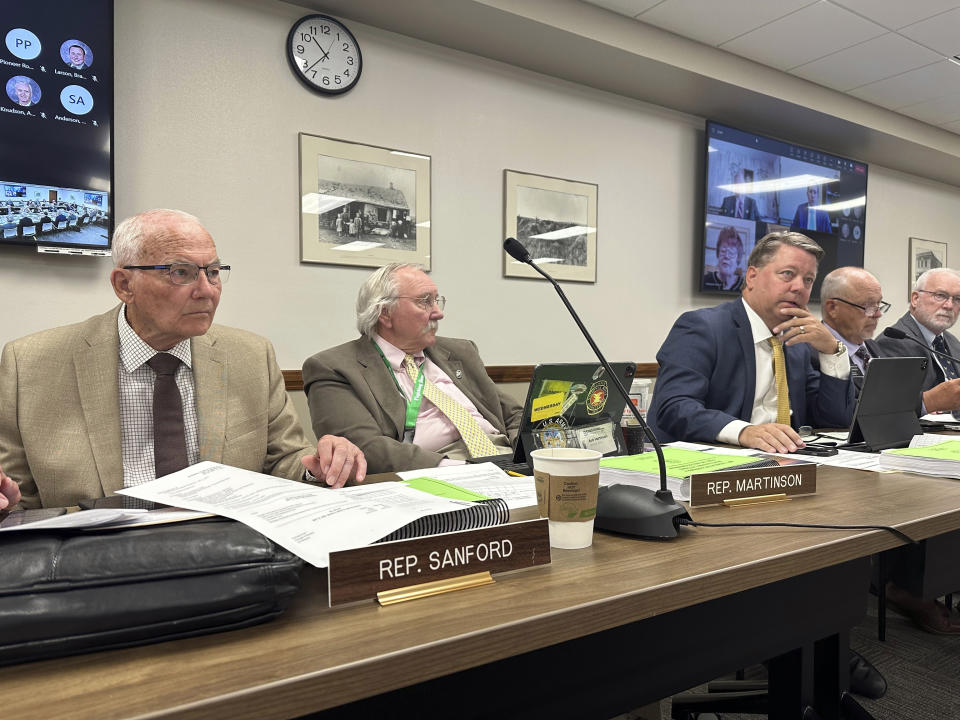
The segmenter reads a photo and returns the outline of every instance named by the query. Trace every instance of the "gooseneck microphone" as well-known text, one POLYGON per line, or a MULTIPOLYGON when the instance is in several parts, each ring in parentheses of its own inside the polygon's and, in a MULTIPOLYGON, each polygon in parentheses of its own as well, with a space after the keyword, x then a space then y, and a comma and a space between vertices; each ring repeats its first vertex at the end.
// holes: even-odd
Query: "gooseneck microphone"
POLYGON ((658 458, 660 478, 660 489, 656 491, 629 485, 614 485, 600 488, 595 526, 601 529, 658 539, 676 537, 681 518, 691 519, 684 507, 677 503, 668 487, 665 461, 661 445, 644 420, 638 409, 630 400, 628 392, 603 355, 559 285, 553 278, 532 261, 530 254, 520 242, 511 237, 504 241, 503 248, 513 259, 528 265, 552 285, 593 351, 653 446, 658 458))
POLYGON ((920 346, 928 352, 952 361, 960 368, 960 359, 948 354, 936 350, 928 346, 924 343, 909 335, 900 329, 892 327, 887 327, 882 334, 887 337, 900 340, 906 339, 920 346))

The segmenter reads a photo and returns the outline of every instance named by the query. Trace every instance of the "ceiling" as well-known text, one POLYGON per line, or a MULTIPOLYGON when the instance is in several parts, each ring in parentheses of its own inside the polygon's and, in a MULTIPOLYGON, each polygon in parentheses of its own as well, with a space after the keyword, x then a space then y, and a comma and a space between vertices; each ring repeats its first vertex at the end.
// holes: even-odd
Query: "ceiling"
POLYGON ((960 134, 960 66, 948 59, 960 55, 960 1, 942 0, 582 0, 667 31, 743 57, 955 133, 960 134))

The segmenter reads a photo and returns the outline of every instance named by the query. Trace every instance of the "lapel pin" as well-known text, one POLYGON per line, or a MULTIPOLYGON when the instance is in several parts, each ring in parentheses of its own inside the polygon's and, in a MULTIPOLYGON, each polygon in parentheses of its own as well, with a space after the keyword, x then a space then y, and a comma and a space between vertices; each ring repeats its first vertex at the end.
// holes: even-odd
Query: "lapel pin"
POLYGON ((458 369, 457 369, 455 373, 456 378, 458 379, 462 378, 462 370, 458 369))

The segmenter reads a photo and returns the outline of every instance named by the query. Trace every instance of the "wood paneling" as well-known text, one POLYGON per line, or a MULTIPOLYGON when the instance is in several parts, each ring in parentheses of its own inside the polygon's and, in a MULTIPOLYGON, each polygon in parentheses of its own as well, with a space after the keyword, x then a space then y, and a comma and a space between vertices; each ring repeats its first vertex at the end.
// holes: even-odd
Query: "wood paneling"
MULTIPOLYGON (((492 380, 497 383, 530 383, 535 365, 492 365, 485 368, 492 380)), ((282 370, 287 391, 302 391, 304 385, 301 370, 282 370)), ((636 378, 656 378, 658 370, 658 365, 655 361, 650 363, 638 363, 635 374, 636 378)))

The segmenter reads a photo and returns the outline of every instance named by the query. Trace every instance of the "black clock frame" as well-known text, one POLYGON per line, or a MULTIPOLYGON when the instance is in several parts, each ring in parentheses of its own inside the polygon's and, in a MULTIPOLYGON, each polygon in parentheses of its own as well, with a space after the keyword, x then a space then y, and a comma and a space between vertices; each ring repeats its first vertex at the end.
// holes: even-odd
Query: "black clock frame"
POLYGON ((287 59, 294 76, 306 87, 316 93, 327 96, 344 94, 356 87, 359 82, 363 67, 363 60, 361 48, 354 35, 344 23, 338 19, 324 14, 309 14, 295 21, 287 35, 286 48, 287 59), (306 21, 311 19, 321 19, 335 23, 344 30, 352 41, 357 53, 358 68, 353 81, 347 88, 329 89, 316 85, 308 80, 300 70, 292 49, 294 36, 298 28, 306 21))

